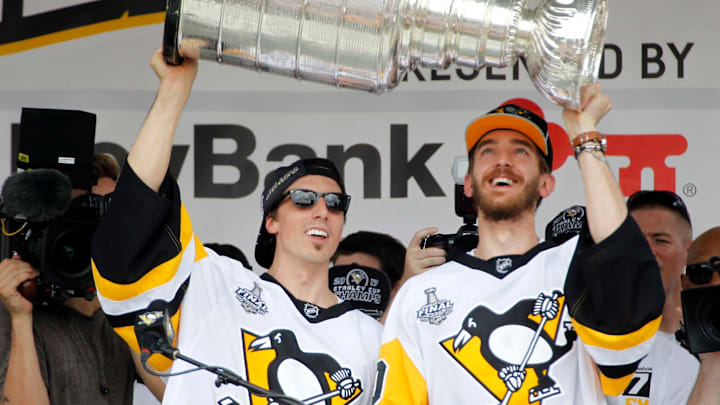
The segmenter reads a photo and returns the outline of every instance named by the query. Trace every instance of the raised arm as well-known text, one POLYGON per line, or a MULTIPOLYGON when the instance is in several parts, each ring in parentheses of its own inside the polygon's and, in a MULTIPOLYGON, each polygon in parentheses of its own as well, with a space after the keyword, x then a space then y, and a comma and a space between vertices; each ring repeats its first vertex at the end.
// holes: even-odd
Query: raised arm
MULTIPOLYGON (((595 243, 599 243, 618 229, 627 216, 627 210, 621 190, 605 160, 604 154, 584 150, 578 157, 578 162, 583 179, 587 210, 587 218, 590 232, 595 243)), ((584 87, 582 97, 583 102, 581 112, 565 108, 563 115, 567 132, 571 142, 579 135, 591 131, 597 131, 597 123, 612 109, 612 104, 608 96, 602 92, 601 86, 597 83, 584 87)))
POLYGON ((173 139, 181 113, 190 94, 193 82, 197 73, 197 61, 193 59, 186 59, 180 66, 172 66, 165 63, 160 49, 152 56, 150 64, 161 81, 153 104, 135 140, 128 157, 128 162, 140 179, 151 188, 157 192, 166 174, 169 164, 173 139))

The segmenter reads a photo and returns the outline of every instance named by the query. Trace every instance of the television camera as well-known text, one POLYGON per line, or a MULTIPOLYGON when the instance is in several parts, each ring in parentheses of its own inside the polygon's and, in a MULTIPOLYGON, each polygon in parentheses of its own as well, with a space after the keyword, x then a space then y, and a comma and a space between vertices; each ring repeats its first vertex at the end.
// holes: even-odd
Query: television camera
POLYGON ((26 283, 19 289, 24 296, 35 303, 45 304, 52 300, 63 301, 71 297, 83 297, 90 300, 96 297, 90 262, 91 236, 107 209, 110 196, 100 196, 89 192, 95 181, 92 171, 96 115, 81 111, 22 108, 17 167, 24 170, 8 177, 2 187, 2 199, 0 203, 0 219, 2 226, 0 253, 3 259, 12 257, 16 254, 40 272, 35 285, 26 283), (73 199, 73 190, 80 195, 73 199))

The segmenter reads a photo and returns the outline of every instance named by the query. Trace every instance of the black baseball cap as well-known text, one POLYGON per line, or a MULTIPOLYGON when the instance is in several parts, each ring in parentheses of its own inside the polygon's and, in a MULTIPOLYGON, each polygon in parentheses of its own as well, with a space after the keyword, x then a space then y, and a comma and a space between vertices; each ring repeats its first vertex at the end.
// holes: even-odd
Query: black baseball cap
POLYGON ((627 202, 628 210, 632 211, 638 209, 649 207, 662 207, 677 213, 679 215, 691 225, 690 215, 684 202, 679 195, 671 191, 661 190, 639 190, 628 197, 627 202))
POLYGON ((290 165, 277 168, 269 175, 262 196, 262 203, 263 215, 255 249, 255 259, 259 265, 267 269, 271 267, 274 257, 276 242, 275 235, 269 233, 265 226, 265 219, 269 213, 273 211, 280 202, 281 195, 298 179, 307 175, 319 175, 331 178, 340 186, 342 193, 346 192, 341 175, 332 161, 322 158, 310 158, 296 161, 290 165))
POLYGON ((490 111, 481 117, 473 121, 466 129, 466 143, 468 154, 472 151, 480 139, 492 131, 503 129, 508 129, 516 131, 528 137, 538 149, 540 153, 544 158, 550 170, 552 170, 553 156, 553 151, 549 135, 547 122, 541 117, 531 111, 514 104, 504 104, 490 111))

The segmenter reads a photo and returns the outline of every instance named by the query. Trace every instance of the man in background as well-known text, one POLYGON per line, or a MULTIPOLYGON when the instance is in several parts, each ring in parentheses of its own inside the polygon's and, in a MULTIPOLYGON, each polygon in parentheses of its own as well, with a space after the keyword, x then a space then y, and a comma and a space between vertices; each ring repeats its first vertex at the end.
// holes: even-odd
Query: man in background
POLYGON ((681 279, 688 257, 688 249, 692 242, 692 227, 689 213, 681 197, 670 191, 655 191, 641 190, 632 194, 627 200, 628 209, 645 236, 659 266, 666 299, 661 323, 654 342, 648 355, 640 363, 633 379, 621 395, 608 397, 609 404, 623 405, 633 399, 647 401, 651 404, 686 404, 699 369, 698 360, 678 343, 674 334, 680 327, 682 316, 680 299, 681 279))
MULTIPOLYGON (((720 285, 720 227, 713 227, 696 238, 690 247, 688 255, 686 274, 682 275, 682 286, 684 290, 720 285)), ((720 351, 699 353, 700 367, 698 377, 688 402, 689 405, 697 405, 716 404, 720 403, 720 351)), ((675 375, 675 371, 670 371, 675 375)))
MULTIPOLYGON (((159 378, 148 374, 138 363, 134 364, 128 346, 115 334, 101 310, 97 297, 93 294, 90 298, 74 296, 62 301, 52 301, 47 305, 35 305, 21 294, 17 287, 30 287, 40 272, 20 256, 0 261, 0 300, 3 304, 0 310, 0 390, 3 403, 70 405, 81 403, 94 404, 133 404, 133 386, 137 371, 156 398, 161 399, 164 386, 159 378)), ((72 188, 72 196, 77 199, 88 193, 103 196, 113 191, 120 170, 117 161, 109 154, 96 154, 92 162, 93 177, 97 179, 90 190, 72 188)))

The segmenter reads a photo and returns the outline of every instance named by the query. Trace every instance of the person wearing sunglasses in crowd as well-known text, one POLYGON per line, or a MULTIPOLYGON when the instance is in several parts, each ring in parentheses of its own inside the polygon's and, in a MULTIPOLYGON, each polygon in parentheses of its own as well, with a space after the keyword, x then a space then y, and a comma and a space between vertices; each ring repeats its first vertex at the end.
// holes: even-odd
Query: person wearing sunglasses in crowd
MULTIPOLYGON (((686 271, 682 278, 682 286, 683 290, 720 285, 720 227, 713 227, 697 237, 689 248, 686 271)), ((720 403, 720 351, 713 352, 699 353, 700 365, 700 370, 687 405, 697 405, 716 404, 720 403)))
MULTIPOLYGON (((174 343, 181 353, 208 364, 224 366, 259 387, 271 390, 269 404, 287 403, 287 395, 305 403, 340 404, 370 404, 381 331, 380 323, 336 297, 328 287, 328 267, 340 240, 350 200, 339 172, 329 159, 304 159, 273 171, 262 195, 263 216, 255 250, 256 263, 269 270, 261 276, 245 270, 239 263, 203 247, 193 229, 176 181, 167 173, 175 129, 197 73, 197 62, 189 59, 177 66, 166 65, 160 50, 153 55, 150 65, 161 80, 156 98, 131 149, 107 216, 95 233, 92 254, 96 284, 101 304, 116 331, 134 348, 139 348, 132 327, 136 314, 143 312, 153 300, 164 300, 176 333, 174 343)), ((242 387, 215 383, 215 374, 200 371, 169 378, 163 401, 170 404, 269 403, 242 387)), ((158 369, 168 369, 171 361, 153 353, 149 362, 158 369)), ((190 367, 176 360, 170 371, 181 372, 190 367)))
POLYGON ((634 378, 620 396, 608 397, 608 403, 620 405, 634 402, 656 404, 686 404, 700 365, 696 358, 678 343, 674 333, 679 329, 682 316, 680 299, 681 279, 688 256, 688 249, 692 241, 692 227, 689 213, 682 199, 676 194, 670 191, 658 191, 640 190, 628 197, 626 205, 645 236, 658 264, 666 297, 661 324, 650 352, 640 363, 634 378))

